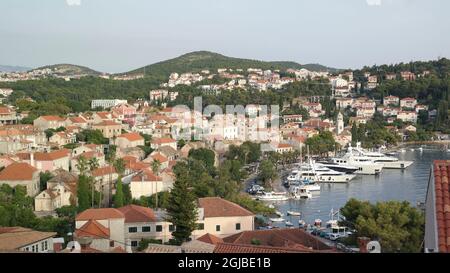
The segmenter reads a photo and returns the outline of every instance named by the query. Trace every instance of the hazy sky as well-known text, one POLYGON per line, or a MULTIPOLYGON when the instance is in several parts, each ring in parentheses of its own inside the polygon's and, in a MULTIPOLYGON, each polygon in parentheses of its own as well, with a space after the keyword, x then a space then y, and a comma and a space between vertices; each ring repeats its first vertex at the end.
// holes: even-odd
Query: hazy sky
POLYGON ((208 50, 230 56, 266 60, 290 60, 302 63, 317 63, 340 68, 356 68, 367 65, 435 59, 439 56, 450 57, 450 1, 444 0, 308 0, 133 0, 0 0, 0 64, 36 67, 49 64, 68 63, 83 65, 105 72, 121 72, 197 50, 208 50))

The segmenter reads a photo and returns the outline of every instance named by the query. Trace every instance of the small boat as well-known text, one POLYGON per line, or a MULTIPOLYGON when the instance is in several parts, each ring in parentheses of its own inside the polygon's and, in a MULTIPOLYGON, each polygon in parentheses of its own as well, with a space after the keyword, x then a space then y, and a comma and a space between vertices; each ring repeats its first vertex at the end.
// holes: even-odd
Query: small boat
POLYGON ((287 220, 285 224, 287 227, 291 227, 294 226, 292 222, 288 221, 287 220))
POLYGON ((291 211, 287 211, 287 215, 294 216, 301 216, 301 213, 299 212, 291 211))
POLYGON ((299 227, 302 228, 307 226, 306 222, 303 220, 299 220, 299 227))
POLYGON ((321 227, 322 223, 322 220, 320 219, 316 219, 314 222, 314 226, 321 227))
POLYGON ((274 209, 276 207, 272 204, 271 204, 267 206, 271 209, 274 209))
POLYGON ((284 214, 279 211, 276 211, 275 214, 280 217, 284 216, 284 214))
POLYGON ((410 151, 414 152, 416 150, 413 148, 411 148, 410 151))
POLYGON ((421 147, 417 150, 419 150, 419 152, 423 152, 423 148, 421 147))
POLYGON ((284 222, 285 220, 286 219, 279 217, 281 218, 270 218, 269 220, 272 222, 284 222))
POLYGON ((400 151, 401 153, 405 153, 407 151, 405 149, 401 149, 400 151))

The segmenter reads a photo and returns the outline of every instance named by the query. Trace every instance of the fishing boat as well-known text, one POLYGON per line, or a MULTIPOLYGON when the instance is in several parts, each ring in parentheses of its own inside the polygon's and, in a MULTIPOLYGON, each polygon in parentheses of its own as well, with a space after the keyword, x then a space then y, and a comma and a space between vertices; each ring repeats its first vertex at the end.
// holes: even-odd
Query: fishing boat
POLYGON ((294 216, 301 216, 301 213, 300 212, 292 211, 287 211, 287 215, 294 216))
POLYGON ((269 218, 270 221, 273 222, 277 223, 282 222, 286 221, 284 220, 286 219, 279 217, 281 218, 269 218))
POLYGON ((287 220, 285 224, 287 227, 291 227, 294 226, 292 222, 288 221, 287 220))

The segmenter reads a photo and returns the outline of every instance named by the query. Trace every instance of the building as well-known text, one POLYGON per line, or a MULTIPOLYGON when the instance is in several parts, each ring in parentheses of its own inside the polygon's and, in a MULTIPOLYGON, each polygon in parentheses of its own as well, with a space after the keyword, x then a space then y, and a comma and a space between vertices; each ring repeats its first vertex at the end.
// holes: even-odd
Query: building
POLYGON ((425 228, 424 249, 426 253, 450 253, 450 196, 449 198, 450 189, 449 185, 450 179, 450 160, 436 160, 431 167, 425 205, 425 228))
POLYGON ((39 170, 44 172, 48 171, 52 172, 58 169, 62 169, 68 171, 69 171, 70 167, 70 158, 71 152, 67 149, 58 150, 49 152, 23 153, 18 153, 17 156, 24 162, 28 163, 39 170))
POLYGON ((131 132, 133 133, 128 133, 122 134, 117 137, 115 141, 115 143, 119 148, 123 149, 136 147, 145 145, 145 139, 138 133, 131 132))
POLYGON ((414 81, 416 79, 416 75, 413 73, 409 71, 404 71, 402 72, 401 73, 401 78, 405 81, 414 81))
POLYGON ((152 138, 151 143, 151 148, 156 150, 157 149, 164 146, 169 146, 176 150, 177 150, 177 143, 175 139, 169 138, 152 138))
POLYGON ((130 189, 133 199, 138 199, 143 196, 148 197, 159 192, 161 192, 165 189, 164 187, 162 178, 156 175, 150 170, 145 170, 132 177, 130 184, 130 189))
POLYGON ((47 189, 45 190, 35 197, 35 211, 41 211, 50 212, 55 210, 64 206, 77 205, 77 189, 78 177, 70 172, 60 169, 55 172, 55 176, 48 181, 47 182, 47 189))
POLYGON ((383 101, 383 105, 386 106, 390 106, 390 105, 394 106, 398 106, 400 101, 399 98, 400 97, 394 96, 386 96, 388 97, 384 97, 383 101))
POLYGON ((88 238, 92 241, 90 246, 95 249, 106 252, 109 252, 118 247, 126 249, 125 230, 125 215, 117 209, 113 208, 102 208, 100 209, 88 209, 78 214, 75 219, 75 228, 74 239, 78 241, 88 238))
POLYGON ((31 197, 35 196, 39 193, 40 181, 39 170, 27 163, 12 163, 3 169, 0 173, 0 185, 6 184, 12 187, 21 186, 25 186, 27 191, 27 195, 31 197))
POLYGON ((110 139, 119 136, 122 132, 122 125, 111 120, 105 120, 101 122, 93 125, 92 127, 94 130, 98 130, 101 131, 104 137, 110 139))
POLYGON ((0 227, 0 252, 21 252, 44 253, 49 253, 53 252, 53 238, 56 234, 56 232, 44 232, 36 231, 31 229, 20 227, 0 227))
POLYGON ((165 214, 160 211, 155 211, 150 208, 133 205, 129 205, 117 209, 124 214, 125 220, 125 240, 134 248, 138 247, 139 243, 142 239, 149 239, 160 240, 162 244, 166 242, 172 237, 171 233, 174 229, 173 225, 165 220, 165 214))
POLYGON ((39 117, 33 121, 33 125, 41 130, 53 129, 57 129, 58 128, 66 126, 65 119, 58 116, 41 116, 39 117))
POLYGON ((195 239, 207 233, 220 237, 228 236, 243 231, 249 231, 254 230, 254 214, 251 212, 234 203, 218 197, 208 197, 198 199, 198 212, 199 218, 198 222, 199 228, 193 232, 193 238, 195 239))
POLYGON ((403 121, 404 122, 409 122, 416 123, 417 121, 417 113, 414 111, 399 111, 397 115, 397 119, 399 119, 403 121))
POLYGON ((18 121, 18 117, 16 111, 12 110, 11 108, 2 106, 1 108, 0 106, 0 124, 5 125, 16 124, 18 121))
POLYGON ((101 99, 99 100, 92 100, 91 104, 91 108, 93 109, 101 107, 101 108, 105 109, 113 107, 119 105, 119 104, 128 103, 128 101, 127 100, 111 99, 101 99))
POLYGON ((414 98, 404 98, 400 100, 400 107, 402 108, 415 109, 415 108, 417 104, 417 100, 414 98))
POLYGON ((336 134, 339 135, 343 132, 344 128, 344 121, 343 116, 341 112, 339 112, 337 117, 336 130, 336 134))

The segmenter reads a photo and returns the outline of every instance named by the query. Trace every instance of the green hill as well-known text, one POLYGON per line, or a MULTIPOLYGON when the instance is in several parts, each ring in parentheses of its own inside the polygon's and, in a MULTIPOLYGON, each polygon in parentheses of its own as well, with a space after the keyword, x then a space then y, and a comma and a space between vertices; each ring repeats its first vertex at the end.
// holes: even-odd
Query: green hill
POLYGON ((216 70, 220 68, 243 69, 254 68, 269 69, 273 70, 277 69, 284 70, 291 68, 298 69, 304 68, 315 71, 337 71, 335 69, 316 64, 310 64, 302 65, 295 62, 285 62, 283 61, 269 62, 254 60, 229 57, 216 53, 205 51, 198 51, 182 55, 182 56, 143 67, 123 74, 132 75, 145 73, 147 75, 162 77, 167 77, 174 72, 181 73, 190 72, 194 72, 206 69, 212 70, 216 70))
POLYGON ((97 76, 101 74, 100 72, 94 70, 87 67, 70 64, 55 64, 57 65, 52 65, 41 67, 33 70, 47 69, 51 69, 56 75, 63 76, 72 76, 76 75, 89 76, 97 76))

